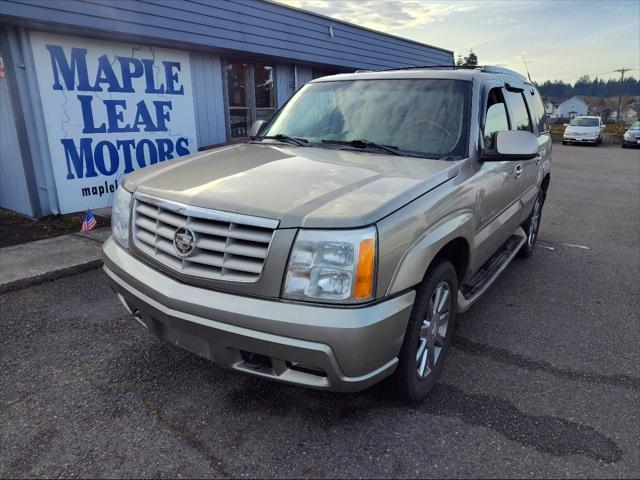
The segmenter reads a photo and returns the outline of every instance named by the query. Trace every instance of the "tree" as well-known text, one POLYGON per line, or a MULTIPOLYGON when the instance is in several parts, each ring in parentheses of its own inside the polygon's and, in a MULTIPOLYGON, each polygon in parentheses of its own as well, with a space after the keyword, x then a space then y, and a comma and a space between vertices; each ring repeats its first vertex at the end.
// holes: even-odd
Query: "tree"
POLYGON ((458 54, 456 65, 463 67, 474 67, 478 65, 478 59, 477 55, 473 51, 471 48, 468 55, 464 57, 460 54, 458 54))
POLYGON ((606 82, 602 79, 597 77, 592 80, 587 74, 581 77, 572 85, 559 80, 547 80, 538 87, 542 95, 546 97, 569 97, 573 95, 578 95, 600 97, 607 97, 618 96, 621 91, 623 95, 633 97, 640 96, 640 81, 633 77, 626 77, 622 83, 619 79, 608 79, 606 82))

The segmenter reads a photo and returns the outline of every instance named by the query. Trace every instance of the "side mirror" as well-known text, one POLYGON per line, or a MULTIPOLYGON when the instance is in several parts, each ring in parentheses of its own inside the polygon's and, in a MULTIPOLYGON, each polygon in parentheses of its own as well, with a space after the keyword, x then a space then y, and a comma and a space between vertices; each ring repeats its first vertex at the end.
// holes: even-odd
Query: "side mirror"
POLYGON ((566 127, 570 124, 564 123, 563 126, 566 127))
POLYGON ((494 134, 494 141, 495 149, 484 150, 481 157, 481 161, 502 161, 525 160, 531 159, 537 156, 538 152, 538 142, 536 137, 532 132, 526 131, 502 131, 494 134))
POLYGON ((260 130, 266 122, 263 120, 256 120, 252 125, 250 130, 249 132, 249 136, 251 139, 255 138, 258 134, 260 130))

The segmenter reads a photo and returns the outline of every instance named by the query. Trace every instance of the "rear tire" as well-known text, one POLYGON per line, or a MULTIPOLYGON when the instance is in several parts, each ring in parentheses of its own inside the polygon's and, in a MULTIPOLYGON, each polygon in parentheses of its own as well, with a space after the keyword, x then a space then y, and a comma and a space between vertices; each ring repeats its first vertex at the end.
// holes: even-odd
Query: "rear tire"
POLYGON ((440 260, 430 266, 424 279, 416 290, 416 297, 407 327, 403 344, 400 352, 398 366, 392 378, 395 389, 399 397, 406 401, 417 402, 425 398, 436 384, 443 367, 453 333, 456 318, 458 287, 457 273, 453 265, 448 260, 440 260))
POLYGON ((539 232, 542 212, 542 208, 544 203, 545 194, 543 190, 539 189, 538 194, 530 215, 526 221, 522 226, 526 235, 526 241, 519 251, 518 256, 522 258, 528 258, 532 256, 536 245, 539 232))

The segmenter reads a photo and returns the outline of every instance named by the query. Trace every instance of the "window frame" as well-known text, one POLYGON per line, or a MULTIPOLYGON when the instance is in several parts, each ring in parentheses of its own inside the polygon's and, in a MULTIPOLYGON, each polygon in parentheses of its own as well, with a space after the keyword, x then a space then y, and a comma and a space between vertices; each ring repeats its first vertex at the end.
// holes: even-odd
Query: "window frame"
MULTIPOLYGON (((507 88, 505 89, 507 93, 515 94, 519 94, 525 106, 526 111, 528 116, 530 129, 523 131, 528 131, 535 134, 537 130, 536 127, 534 131, 534 124, 533 119, 531 114, 531 110, 525 97, 525 88, 511 88, 513 89, 507 88)), ((512 102, 510 95, 504 95, 510 114, 510 117, 514 118, 514 122, 510 122, 510 130, 514 130, 515 115, 512 109, 514 108, 512 102)))
POLYGON ((254 72, 255 64, 268 66, 273 69, 273 111, 275 116, 278 110, 277 85, 277 64, 266 61, 247 60, 235 57, 237 58, 228 58, 222 59, 222 73, 223 95, 225 114, 225 126, 227 142, 237 141, 248 138, 248 135, 244 137, 231 137, 231 128, 230 109, 248 110, 250 119, 249 130, 256 120, 257 110, 270 110, 266 107, 256 108, 255 70, 254 72), (249 107, 238 107, 230 106, 229 97, 229 91, 227 69, 230 62, 241 62, 247 64, 248 103, 249 107))
POLYGON ((495 82, 485 84, 482 95, 481 123, 479 131, 479 137, 478 141, 479 143, 481 156, 483 152, 487 150, 484 145, 484 134, 486 126, 487 115, 489 106, 488 104, 490 95, 493 90, 499 90, 505 105, 505 110, 507 117, 507 121, 509 130, 512 130, 512 120, 509 106, 505 92, 506 90, 503 84, 495 82))
POLYGON ((534 132, 539 136, 547 134, 550 134, 550 127, 549 116, 546 111, 546 107, 541 95, 539 91, 533 86, 529 86, 529 90, 530 96, 524 95, 526 103, 529 109, 530 116, 533 117, 532 113, 534 109, 534 105, 529 105, 529 101, 535 102, 536 95, 542 104, 542 110, 543 114, 541 118, 536 122, 534 122, 534 132), (540 122, 544 117, 545 121, 544 124, 547 129, 540 130, 540 122))

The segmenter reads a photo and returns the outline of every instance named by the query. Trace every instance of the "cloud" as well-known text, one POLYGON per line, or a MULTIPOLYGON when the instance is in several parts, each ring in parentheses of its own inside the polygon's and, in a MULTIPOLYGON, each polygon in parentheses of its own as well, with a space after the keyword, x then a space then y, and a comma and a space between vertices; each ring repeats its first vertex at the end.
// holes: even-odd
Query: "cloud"
POLYGON ((307 10, 366 27, 387 32, 401 29, 422 27, 431 23, 440 22, 451 15, 474 10, 475 6, 470 4, 460 3, 451 4, 426 2, 419 0, 363 0, 355 1, 333 0, 279 0, 280 3, 307 10))

